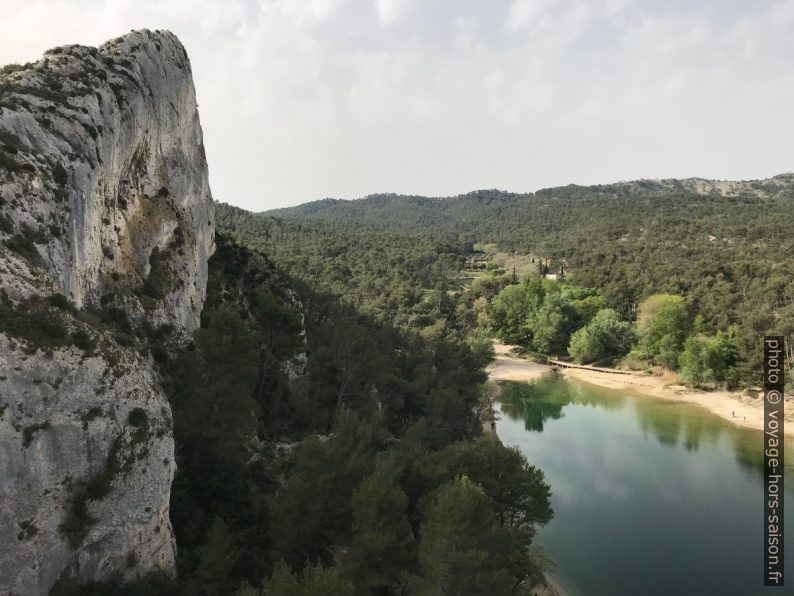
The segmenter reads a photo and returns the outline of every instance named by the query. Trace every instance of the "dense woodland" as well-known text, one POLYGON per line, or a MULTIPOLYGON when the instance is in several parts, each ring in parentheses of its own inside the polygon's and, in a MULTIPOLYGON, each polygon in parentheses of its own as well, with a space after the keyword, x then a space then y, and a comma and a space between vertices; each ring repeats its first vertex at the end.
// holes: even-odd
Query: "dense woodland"
MULTIPOLYGON (((269 213, 299 226, 313 222, 357 224, 428 238, 465 256, 477 242, 494 242, 503 250, 536 256, 554 274, 564 273, 566 285, 594 289, 622 321, 637 323, 642 302, 659 293, 682 297, 686 319, 681 340, 674 332, 676 357, 648 359, 677 369, 683 366, 678 357, 689 335, 698 336, 689 342, 690 354, 729 335, 733 346, 731 384, 757 385, 761 367, 761 335, 772 334, 786 335, 791 352, 794 347, 794 201, 794 175, 781 175, 769 180, 741 183, 716 183, 699 180, 644 181, 591 187, 569 186, 522 195, 488 190, 445 199, 378 195, 357 201, 325 200, 269 213)), ((693 382, 711 381, 712 374, 689 374, 693 382)))
MULTIPOLYGON (((551 519, 550 492, 542 473, 482 429, 490 414, 483 387, 489 351, 456 322, 448 290, 423 292, 424 284, 457 267, 458 256, 437 252, 433 243, 395 242, 392 255, 412 264, 412 275, 373 276, 375 242, 359 250, 341 250, 306 269, 305 278, 291 277, 255 251, 218 235, 201 327, 188 349, 178 353, 153 352, 173 407, 178 472, 172 488, 171 515, 178 547, 178 580, 151 576, 132 586, 58 584, 55 594, 125 593, 242 594, 522 594, 542 582, 548 559, 531 544, 536 530, 551 519), (357 275, 337 276, 346 266, 357 275), (334 290, 348 292, 344 301, 334 290)), ((320 234, 311 249, 327 250, 320 234)), ((315 258, 307 248, 307 263, 315 258)))

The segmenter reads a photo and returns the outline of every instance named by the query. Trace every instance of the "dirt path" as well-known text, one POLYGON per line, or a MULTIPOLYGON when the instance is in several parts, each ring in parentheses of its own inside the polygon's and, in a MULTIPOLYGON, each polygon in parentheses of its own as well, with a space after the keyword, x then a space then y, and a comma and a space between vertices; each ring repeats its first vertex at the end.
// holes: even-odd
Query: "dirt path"
MULTIPOLYGON (((680 401, 700 406, 740 427, 763 430, 763 399, 750 397, 742 392, 731 392, 723 390, 711 391, 700 391, 692 390, 680 384, 675 374, 669 372, 659 376, 643 373, 622 374, 618 375, 591 369, 563 368, 558 372, 572 378, 601 387, 619 390, 627 390, 634 394, 648 395, 659 398, 680 401)), ((552 367, 524 360, 511 354, 517 347, 494 341, 495 360, 486 370, 492 380, 504 380, 524 382, 537 379, 551 371, 552 367)), ((789 402, 785 403, 785 436, 794 437, 794 403, 789 402)))

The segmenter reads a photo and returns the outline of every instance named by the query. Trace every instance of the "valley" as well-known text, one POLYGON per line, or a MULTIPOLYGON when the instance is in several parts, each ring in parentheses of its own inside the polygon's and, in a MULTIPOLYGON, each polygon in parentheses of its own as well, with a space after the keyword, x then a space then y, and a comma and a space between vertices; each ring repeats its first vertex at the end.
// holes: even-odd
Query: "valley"
POLYGON ((706 590, 691 563, 700 554, 710 577, 730 567, 715 585, 720 593, 754 594, 759 512, 761 472, 759 374, 764 334, 785 337, 787 372, 794 363, 794 243, 790 233, 794 174, 753 181, 647 180, 592 186, 562 186, 523 194, 486 189, 452 197, 373 195, 357 200, 328 199, 257 214, 213 198, 190 61, 180 41, 169 31, 139 30, 94 47, 73 45, 51 49, 38 61, 0 69, 0 390, 0 590, 3 594, 267 596, 401 594, 539 594, 555 583, 575 593, 672 593, 680 585, 706 590), (552 373, 549 362, 581 365, 552 373))

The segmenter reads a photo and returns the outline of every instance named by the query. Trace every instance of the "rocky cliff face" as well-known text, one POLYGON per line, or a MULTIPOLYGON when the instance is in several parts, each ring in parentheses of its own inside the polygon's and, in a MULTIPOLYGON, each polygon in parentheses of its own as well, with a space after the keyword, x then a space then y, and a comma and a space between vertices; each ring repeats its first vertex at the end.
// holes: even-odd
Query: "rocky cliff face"
POLYGON ((206 289, 208 256, 213 252, 214 222, 205 157, 189 62, 182 44, 169 32, 138 31, 96 48, 69 46, 50 50, 38 63, 0 69, 0 594, 43 594, 62 574, 88 580, 113 576, 132 577, 157 569, 173 571, 174 547, 168 515, 169 490, 174 471, 171 415, 151 362, 164 337, 185 338, 197 325, 206 289))

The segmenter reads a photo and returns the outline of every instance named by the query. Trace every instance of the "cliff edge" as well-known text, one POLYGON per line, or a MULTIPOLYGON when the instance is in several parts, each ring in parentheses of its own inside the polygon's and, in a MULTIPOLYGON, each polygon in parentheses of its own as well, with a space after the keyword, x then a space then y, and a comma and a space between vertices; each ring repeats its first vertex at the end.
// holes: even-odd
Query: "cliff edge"
POLYGON ((173 572, 175 548, 168 515, 170 486, 175 470, 171 413, 153 365, 159 351, 184 341, 197 326, 206 291, 208 258, 214 247, 213 205, 190 65, 184 49, 173 33, 143 29, 96 47, 67 46, 50 50, 38 63, 0 68, 0 594, 46 594, 60 576, 86 580, 135 577, 151 571, 173 572))

